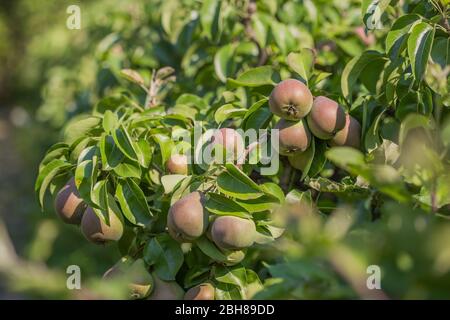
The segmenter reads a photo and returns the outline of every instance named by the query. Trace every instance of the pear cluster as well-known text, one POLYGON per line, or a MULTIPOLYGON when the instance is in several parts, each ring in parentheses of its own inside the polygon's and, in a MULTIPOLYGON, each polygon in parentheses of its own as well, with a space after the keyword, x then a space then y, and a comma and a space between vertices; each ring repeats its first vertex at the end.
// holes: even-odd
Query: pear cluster
POLYGON ((243 257, 239 255, 240 250, 247 248, 253 245, 256 233, 256 228, 255 223, 251 220, 234 216, 216 216, 210 215, 205 206, 206 199, 203 193, 196 191, 186 195, 172 205, 168 212, 167 221, 167 225, 168 231, 172 238, 181 243, 186 243, 193 242, 205 234, 216 246, 224 251, 224 253, 230 256, 230 263, 237 263, 241 261, 243 257))
POLYGON ((288 79, 279 83, 272 91, 269 100, 269 107, 272 113, 280 118, 274 129, 279 129, 279 153, 288 157, 290 164, 295 168, 301 170, 305 168, 307 160, 305 151, 310 147, 312 136, 322 140, 326 140, 330 146, 347 146, 359 149, 360 145, 361 127, 358 121, 348 113, 335 101, 329 98, 322 96, 314 97, 308 87, 300 81, 295 79, 288 79))
POLYGON ((117 241, 122 237, 123 231, 123 223, 122 216, 117 206, 114 201, 110 201, 107 217, 101 217, 95 212, 93 208, 87 205, 81 197, 75 183, 74 177, 72 178, 60 189, 55 198, 55 211, 62 221, 68 224, 79 225, 82 233, 90 242, 97 244, 105 244, 112 241, 117 241))

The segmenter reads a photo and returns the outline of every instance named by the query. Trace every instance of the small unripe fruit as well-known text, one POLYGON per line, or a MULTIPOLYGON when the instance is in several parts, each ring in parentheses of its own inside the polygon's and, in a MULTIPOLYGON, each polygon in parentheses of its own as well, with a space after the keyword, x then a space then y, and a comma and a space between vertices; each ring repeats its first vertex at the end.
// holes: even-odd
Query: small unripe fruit
POLYGON ((302 119, 304 117, 310 112, 313 102, 313 97, 308 87, 298 80, 292 79, 288 79, 279 83, 273 90, 269 99, 269 106, 272 113, 284 119, 293 121, 302 119))
POLYGON ((288 156, 296 153, 305 151, 309 147, 311 140, 311 135, 306 125, 304 120, 296 121, 290 121, 282 119, 277 123, 275 129, 279 129, 279 154, 288 156))
POLYGON ((169 173, 171 174, 175 174, 186 175, 188 172, 188 161, 187 156, 178 154, 174 154, 168 159, 166 163, 166 167, 169 173))
POLYGON ((169 210, 167 218, 167 225, 169 233, 174 239, 180 242, 190 242, 200 237, 206 231, 208 224, 208 213, 204 206, 205 199, 203 194, 199 192, 192 192, 174 203, 172 207, 169 210))
POLYGON ((359 149, 360 145, 361 127, 358 121, 347 113, 345 127, 336 134, 330 141, 330 146, 347 146, 359 149))
POLYGON ((344 109, 336 102, 328 98, 321 96, 315 98, 311 111, 307 118, 308 125, 310 130, 315 137, 325 140, 331 139, 336 133, 344 128, 345 124, 345 119, 346 115, 344 109))
POLYGON ((231 216, 220 216, 214 220, 211 230, 211 235, 214 242, 217 246, 223 249, 238 250, 246 248, 250 246, 254 243, 256 228, 254 223, 252 220, 231 216))
MULTIPOLYGON (((230 161, 234 162, 241 159, 245 156, 245 146, 244 141, 241 135, 235 130, 231 128, 222 128, 215 131, 211 139, 211 148, 220 147, 224 149, 225 154, 223 159, 219 159, 222 160, 230 161)), ((215 149, 217 153, 217 149, 215 149)))
POLYGON ((305 152, 303 153, 298 153, 292 156, 288 157, 288 160, 291 166, 296 169, 299 170, 304 171, 307 165, 308 165, 308 161, 310 160, 310 156, 309 152, 305 152))
POLYGON ((122 237, 123 231, 123 225, 121 217, 119 212, 115 204, 110 201, 109 216, 109 224, 108 224, 97 216, 97 215, 91 207, 87 208, 83 216, 81 223, 81 230, 85 237, 90 241, 96 244, 104 244, 110 241, 118 241, 122 237))
POLYGON ((234 251, 230 251, 227 253, 226 254, 227 260, 223 263, 228 266, 232 266, 237 264, 241 262, 245 257, 245 252, 241 250, 238 250, 234 251))
POLYGON ((173 281, 164 281, 160 279, 153 273, 154 285, 154 289, 152 293, 147 300, 182 300, 185 293, 183 289, 179 286, 177 282, 173 281))
POLYGON ((71 178, 61 189, 56 196, 55 201, 55 210, 58 215, 65 223, 79 225, 81 221, 83 214, 87 207, 80 195, 76 187, 74 178, 71 178))
POLYGON ((192 288, 187 291, 184 297, 184 300, 214 300, 215 296, 215 288, 209 283, 203 283, 192 288))

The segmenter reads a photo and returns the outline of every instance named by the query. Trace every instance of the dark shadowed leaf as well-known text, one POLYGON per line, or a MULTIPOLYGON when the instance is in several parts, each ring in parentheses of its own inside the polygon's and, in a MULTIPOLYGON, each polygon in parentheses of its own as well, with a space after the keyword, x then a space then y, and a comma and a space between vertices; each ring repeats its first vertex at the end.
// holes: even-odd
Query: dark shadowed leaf
POLYGON ((175 280, 175 277, 182 265, 184 260, 184 256, 179 243, 174 240, 167 234, 161 234, 151 239, 145 248, 144 253, 144 259, 149 265, 153 267, 156 274, 160 279, 167 281, 171 281, 175 280))

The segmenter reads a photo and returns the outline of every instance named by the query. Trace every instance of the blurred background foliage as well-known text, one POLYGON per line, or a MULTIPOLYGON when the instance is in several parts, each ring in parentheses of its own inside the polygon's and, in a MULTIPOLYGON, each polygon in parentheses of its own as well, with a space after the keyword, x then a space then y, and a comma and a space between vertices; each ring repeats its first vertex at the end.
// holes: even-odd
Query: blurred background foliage
MULTIPOLYGON (((0 216, 7 228, 0 227, 0 277, 11 281, 0 283, 0 298, 27 297, 64 298, 64 290, 50 281, 38 280, 39 275, 48 274, 48 279, 60 279, 69 264, 80 265, 85 278, 99 276, 120 258, 118 251, 90 245, 75 228, 57 222, 50 206, 43 217, 34 197, 33 187, 39 161, 47 148, 59 139, 59 131, 66 122, 77 114, 90 110, 107 95, 117 96, 130 92, 144 100, 144 94, 120 77, 120 69, 128 68, 138 71, 148 80, 152 70, 165 66, 173 66, 178 80, 162 93, 169 106, 182 93, 189 92, 206 98, 221 95, 226 77, 235 78, 242 70, 264 64, 276 65, 286 63, 281 57, 305 47, 315 48, 317 71, 328 80, 319 83, 316 89, 335 97, 341 96, 341 76, 348 62, 368 49, 383 51, 386 28, 365 34, 361 16, 361 0, 257 1, 258 11, 252 21, 254 34, 247 34, 240 11, 247 1, 230 0, 232 10, 225 10, 216 26, 203 17, 201 1, 187 0, 134 0, 46 1, 17 0, 0 2, 0 168, 0 216), (67 6, 79 3, 82 14, 82 30, 69 30, 66 26, 67 6), (24 269, 16 268, 7 258, 19 260, 24 269), (197 24, 212 31, 206 35, 198 31, 197 24), (11 237, 17 256, 7 240, 7 234, 11 237), (234 56, 229 63, 222 62, 226 56, 234 56)), ((286 236, 264 252, 268 262, 267 274, 272 276, 265 291, 258 293, 257 298, 450 298, 450 225, 444 216, 437 220, 422 208, 417 208, 384 199, 379 214, 382 218, 374 222, 368 213, 373 199, 353 201, 336 201, 342 194, 330 196, 332 219, 314 213, 318 208, 303 196, 293 194, 289 209, 283 209, 280 219, 294 219, 286 236), (367 276, 366 265, 377 264, 382 268, 382 291, 369 291, 360 285, 367 276)), ((401 9, 388 12, 394 18, 402 15, 401 9)), ((326 211, 326 199, 320 209, 326 211)))

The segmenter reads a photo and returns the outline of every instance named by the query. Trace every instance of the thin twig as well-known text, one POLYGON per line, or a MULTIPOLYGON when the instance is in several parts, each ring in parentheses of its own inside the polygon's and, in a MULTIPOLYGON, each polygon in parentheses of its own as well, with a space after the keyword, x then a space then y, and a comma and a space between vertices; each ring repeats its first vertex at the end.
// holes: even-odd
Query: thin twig
POLYGON ((450 34, 450 25, 448 20, 446 16, 444 16, 443 19, 443 24, 448 34, 449 32, 450 34))
POLYGON ((438 210, 437 205, 436 188, 436 184, 434 181, 432 188, 430 198, 431 196, 431 209, 433 214, 435 214, 438 210))
POLYGON ((145 104, 145 108, 151 108, 157 105, 157 103, 156 96, 159 89, 159 86, 156 77, 156 72, 154 69, 152 72, 152 76, 148 90, 148 91, 145 104))
POLYGON ((258 61, 257 66, 261 66, 266 64, 269 57, 267 50, 260 45, 256 38, 255 32, 253 28, 251 23, 252 17, 257 10, 257 5, 255 0, 250 0, 247 8, 247 12, 246 16, 242 19, 242 23, 244 26, 244 30, 245 34, 249 39, 252 42, 257 46, 258 52, 258 61))

